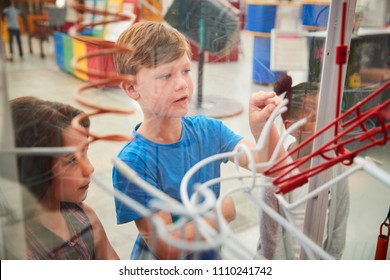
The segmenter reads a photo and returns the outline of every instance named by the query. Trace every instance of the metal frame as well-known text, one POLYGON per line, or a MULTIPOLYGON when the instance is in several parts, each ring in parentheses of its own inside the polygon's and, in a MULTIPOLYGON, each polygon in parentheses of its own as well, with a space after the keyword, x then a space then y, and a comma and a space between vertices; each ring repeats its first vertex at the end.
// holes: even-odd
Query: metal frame
MULTIPOLYGON (((0 154, 0 242, 0 259, 26 259, 25 241, 22 205, 21 186, 18 182, 17 176, 16 157, 14 154, 0 154)), ((4 42, 0 36, 0 59, 1 63, 0 72, 0 114, 2 121, 0 125, 0 150, 14 147, 14 137, 10 109, 8 105, 9 99, 7 90, 6 67, 6 60, 4 46, 4 42)))
MULTIPOLYGON (((344 40, 344 44, 349 48, 351 40, 355 10, 357 0, 332 0, 330 6, 330 10, 325 45, 323 64, 317 109, 316 131, 320 130, 328 123, 335 119, 336 113, 336 98, 337 89, 338 67, 336 63, 336 47, 339 43, 341 32, 342 4, 346 1, 347 5, 344 40)), ((328 203, 328 192, 319 194, 316 198, 308 201, 307 205, 304 226, 304 233, 310 238, 322 247, 323 241, 328 203)), ((315 190, 317 186, 321 186, 332 178, 332 170, 329 169, 324 172, 309 180, 309 191, 315 190)), ((313 150, 316 150, 334 136, 332 130, 326 132, 314 140, 313 146, 313 150)), ((346 65, 342 71, 342 79, 341 88, 344 88, 346 72, 346 65)), ((311 166, 316 166, 321 162, 321 158, 314 158, 311 163, 311 166)), ((305 251, 301 251, 300 259, 306 259, 305 251)))

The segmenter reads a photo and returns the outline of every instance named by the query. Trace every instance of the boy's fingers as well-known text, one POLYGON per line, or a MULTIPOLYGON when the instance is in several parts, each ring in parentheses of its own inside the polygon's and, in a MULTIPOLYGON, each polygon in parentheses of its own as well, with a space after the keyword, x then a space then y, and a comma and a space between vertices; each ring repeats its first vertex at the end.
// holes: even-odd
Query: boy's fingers
POLYGON ((274 97, 276 97, 276 94, 273 92, 260 92, 252 95, 251 102, 252 106, 253 106, 257 107, 261 109, 268 105, 268 104, 272 104, 276 105, 278 104, 278 100, 274 97))
POLYGON ((275 105, 273 104, 269 104, 267 105, 261 109, 254 112, 252 118, 252 119, 255 123, 259 123, 266 122, 275 108, 275 105))

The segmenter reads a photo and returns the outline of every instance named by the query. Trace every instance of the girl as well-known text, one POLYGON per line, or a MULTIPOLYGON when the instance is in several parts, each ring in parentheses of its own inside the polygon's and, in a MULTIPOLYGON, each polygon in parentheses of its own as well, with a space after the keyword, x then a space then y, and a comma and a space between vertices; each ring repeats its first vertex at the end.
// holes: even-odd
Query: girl
MULTIPOLYGON (((86 198, 92 174, 94 169, 87 157, 87 136, 71 126, 71 120, 82 112, 71 106, 60 103, 41 100, 34 97, 21 97, 10 101, 15 132, 16 147, 76 147, 76 152, 61 154, 37 155, 27 154, 18 156, 18 167, 19 179, 25 188, 23 197, 25 221, 27 259, 119 259, 108 239, 102 224, 93 210, 82 202, 86 198)), ((89 129, 89 119, 84 119, 82 125, 85 129, 89 129)))

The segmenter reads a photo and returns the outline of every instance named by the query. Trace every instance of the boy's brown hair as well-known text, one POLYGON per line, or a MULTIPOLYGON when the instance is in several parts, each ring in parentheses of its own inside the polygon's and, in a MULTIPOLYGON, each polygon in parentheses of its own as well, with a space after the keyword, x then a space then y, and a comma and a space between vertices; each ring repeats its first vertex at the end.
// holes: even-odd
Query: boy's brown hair
POLYGON ((127 28, 119 37, 116 43, 117 46, 124 46, 132 49, 132 51, 118 52, 114 54, 114 61, 116 70, 119 74, 136 75, 141 67, 153 68, 165 63, 169 63, 186 54, 191 58, 191 50, 188 42, 183 34, 171 27, 161 23, 144 21, 136 23, 127 28))

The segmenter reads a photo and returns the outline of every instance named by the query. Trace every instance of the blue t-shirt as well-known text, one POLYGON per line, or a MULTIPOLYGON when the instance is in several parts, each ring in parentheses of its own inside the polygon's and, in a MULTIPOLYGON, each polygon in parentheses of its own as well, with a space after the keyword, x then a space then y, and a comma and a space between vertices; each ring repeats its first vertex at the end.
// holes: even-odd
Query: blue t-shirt
MULTIPOLYGON (((158 144, 150 141, 137 133, 138 124, 133 132, 134 139, 121 150, 118 157, 129 166, 144 180, 170 196, 181 202, 180 193, 180 184, 185 173, 198 162, 213 155, 232 151, 242 137, 233 132, 220 121, 203 116, 187 116, 182 118, 182 133, 180 141, 169 144, 158 144)), ((147 207, 150 201, 155 198, 127 179, 114 167, 112 176, 114 188, 143 205, 147 207)), ((188 185, 189 197, 193 192, 195 183, 202 183, 220 177, 220 164, 229 159, 222 159, 208 164, 195 173, 188 185)), ((140 213, 128 207, 119 200, 115 199, 117 223, 120 224, 132 221, 142 217, 140 213)), ((147 248, 139 234, 133 248, 131 259, 146 259, 145 252, 147 248)), ((218 198, 220 191, 220 185, 216 184, 210 187, 218 198)))

